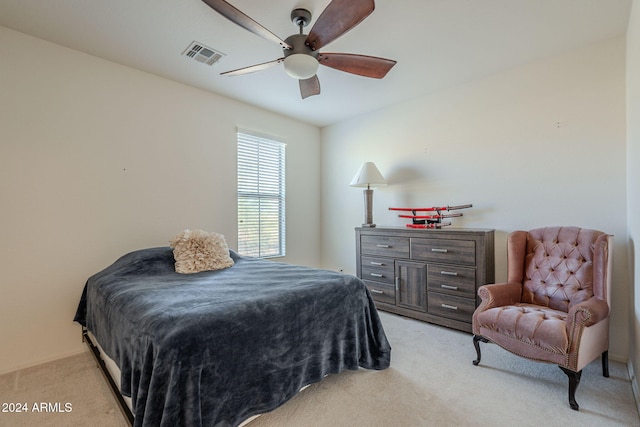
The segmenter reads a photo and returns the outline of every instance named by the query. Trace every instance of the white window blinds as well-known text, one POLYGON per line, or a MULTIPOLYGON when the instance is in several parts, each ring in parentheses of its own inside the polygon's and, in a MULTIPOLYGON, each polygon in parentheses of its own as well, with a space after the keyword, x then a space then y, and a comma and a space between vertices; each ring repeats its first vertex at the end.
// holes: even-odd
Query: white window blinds
POLYGON ((286 255, 285 220, 285 144, 266 138, 238 131, 238 166, 238 252, 244 255, 259 257, 274 257, 286 255))

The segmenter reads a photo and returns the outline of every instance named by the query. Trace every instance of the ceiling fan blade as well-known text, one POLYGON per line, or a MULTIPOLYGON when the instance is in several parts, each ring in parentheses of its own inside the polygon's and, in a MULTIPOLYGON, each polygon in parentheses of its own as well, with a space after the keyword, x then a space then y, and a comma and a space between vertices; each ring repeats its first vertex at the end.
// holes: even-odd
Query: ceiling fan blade
POLYGON ((257 22, 224 0, 203 0, 203 2, 222 15, 231 21, 251 32, 260 36, 268 40, 273 41, 279 44, 284 48, 291 49, 292 47, 287 43, 257 22))
POLYGON ((318 60, 320 64, 342 71, 362 76, 382 79, 397 62, 394 60, 370 56, 353 54, 339 53, 319 53, 318 60))
POLYGON ((237 69, 224 72, 220 73, 222 75, 226 75, 231 76, 247 74, 255 72, 264 70, 272 67, 284 61, 284 57, 276 60, 237 69))
POLYGON ((317 75, 314 75, 313 77, 299 81, 300 90, 302 99, 308 98, 307 97, 320 94, 320 86, 319 81, 317 75))
POLYGON ((374 11, 375 5, 373 0, 332 0, 318 18, 307 37, 306 44, 313 50, 317 50, 321 48, 350 30, 358 24, 374 11))

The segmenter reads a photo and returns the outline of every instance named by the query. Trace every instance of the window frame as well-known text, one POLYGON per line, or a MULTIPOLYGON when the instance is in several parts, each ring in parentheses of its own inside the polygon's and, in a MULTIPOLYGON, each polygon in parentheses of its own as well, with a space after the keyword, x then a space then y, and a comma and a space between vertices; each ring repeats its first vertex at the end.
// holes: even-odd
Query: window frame
POLYGON ((263 258, 286 257, 286 144, 278 139, 251 131, 237 129, 237 202, 238 254, 263 258), (252 218, 249 211, 257 209, 257 218, 252 218))

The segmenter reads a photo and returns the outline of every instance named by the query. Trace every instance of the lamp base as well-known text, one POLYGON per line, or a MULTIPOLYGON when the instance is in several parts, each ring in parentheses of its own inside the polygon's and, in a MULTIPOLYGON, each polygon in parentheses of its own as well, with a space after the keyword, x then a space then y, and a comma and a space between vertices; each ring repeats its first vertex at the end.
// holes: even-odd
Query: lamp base
POLYGON ((373 223, 373 189, 368 188, 363 190, 364 200, 365 218, 364 216, 365 222, 362 226, 371 228, 376 226, 373 223))

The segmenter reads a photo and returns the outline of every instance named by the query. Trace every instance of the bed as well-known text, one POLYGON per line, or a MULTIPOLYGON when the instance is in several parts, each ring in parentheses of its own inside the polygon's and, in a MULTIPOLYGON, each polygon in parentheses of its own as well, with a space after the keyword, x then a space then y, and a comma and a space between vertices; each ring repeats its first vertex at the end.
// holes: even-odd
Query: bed
POLYGON ((306 385, 322 380, 325 376, 346 370, 387 368, 390 363, 390 348, 371 296, 363 283, 356 277, 339 273, 242 256, 230 250, 233 267, 187 275, 176 273, 172 247, 159 247, 135 251, 123 256, 110 266, 89 278, 85 286, 74 320, 81 324, 86 336, 95 337, 101 349, 117 366, 120 376, 117 380, 121 394, 129 398, 134 426, 236 426, 252 416, 272 410, 286 402, 306 385))

